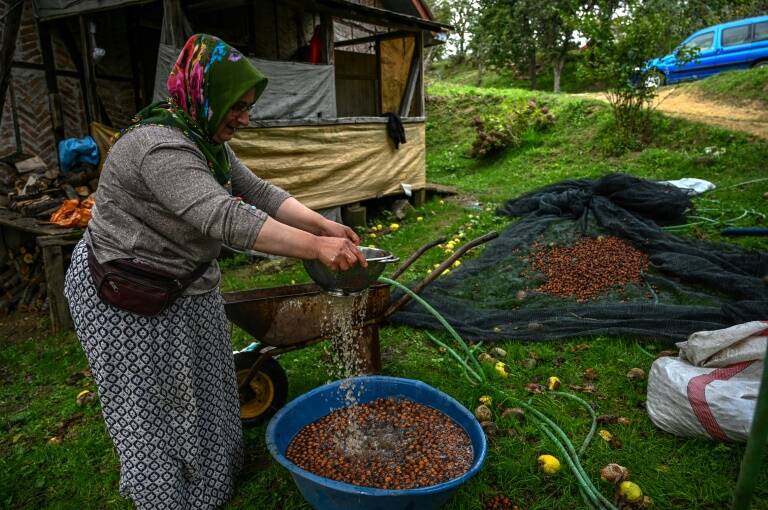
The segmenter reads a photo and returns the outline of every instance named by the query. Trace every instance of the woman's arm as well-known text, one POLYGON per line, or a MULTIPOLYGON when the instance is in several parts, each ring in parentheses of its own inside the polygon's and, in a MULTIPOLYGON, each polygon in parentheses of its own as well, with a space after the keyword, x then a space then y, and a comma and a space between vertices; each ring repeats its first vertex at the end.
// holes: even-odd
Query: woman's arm
POLYGON ((346 226, 327 219, 318 213, 308 208, 291 196, 283 202, 276 212, 275 217, 278 221, 294 227, 317 235, 324 236, 345 238, 351 241, 355 244, 359 244, 360 240, 356 233, 350 228, 346 226))
POLYGON ((307 259, 316 259, 335 270, 346 270, 358 260, 365 267, 366 260, 351 240, 340 237, 322 237, 282 223, 270 217, 267 213, 232 196, 217 183, 201 156, 191 145, 174 143, 164 144, 156 145, 143 159, 142 174, 145 183, 158 202, 183 220, 199 229, 203 235, 220 240, 237 249, 254 249, 268 253, 307 259))
POLYGON ((327 219, 302 204, 280 188, 256 176, 235 156, 233 151, 228 147, 231 165, 233 194, 241 197, 247 202, 265 211, 280 222, 316 235, 347 238, 357 245, 361 241, 353 230, 345 226, 327 219))
POLYGON ((368 266, 365 258, 353 242, 346 238, 336 237, 317 236, 308 232, 285 224, 271 218, 266 219, 253 246, 254 250, 271 253, 276 255, 289 256, 304 259, 317 259, 327 266, 334 270, 347 270, 358 261, 363 267, 368 266))

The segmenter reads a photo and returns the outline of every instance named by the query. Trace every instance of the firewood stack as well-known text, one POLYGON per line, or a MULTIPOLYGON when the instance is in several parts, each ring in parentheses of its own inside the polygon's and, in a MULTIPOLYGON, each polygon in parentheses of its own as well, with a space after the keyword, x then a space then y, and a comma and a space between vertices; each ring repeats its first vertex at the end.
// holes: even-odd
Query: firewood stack
POLYGON ((0 206, 17 212, 23 216, 44 220, 48 220, 53 213, 68 199, 84 200, 94 192, 98 183, 98 170, 96 166, 82 164, 65 174, 59 172, 58 168, 48 168, 44 161, 37 156, 31 156, 0 162, 0 206))
POLYGON ((15 310, 22 312, 43 311, 47 309, 46 296, 46 287, 42 254, 38 248, 31 249, 20 245, 17 249, 7 249, 5 255, 5 263, 0 265, 0 316, 6 315, 10 312, 15 310))

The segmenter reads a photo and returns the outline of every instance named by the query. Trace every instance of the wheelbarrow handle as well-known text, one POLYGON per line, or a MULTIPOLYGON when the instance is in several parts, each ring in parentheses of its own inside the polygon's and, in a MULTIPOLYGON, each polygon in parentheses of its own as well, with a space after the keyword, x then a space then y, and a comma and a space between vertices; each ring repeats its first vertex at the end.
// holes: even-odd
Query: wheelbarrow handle
MULTIPOLYGON (((495 230, 484 235, 469 242, 461 247, 447 259, 443 262, 435 269, 414 288, 412 289, 415 294, 417 294, 438 277, 457 260, 472 248, 496 238, 499 234, 495 230)), ((411 300, 410 294, 404 294, 398 301, 390 306, 384 313, 382 318, 388 317, 411 300)))
POLYGON ((421 247, 414 253, 399 267, 394 271, 390 277, 391 279, 396 280, 403 273, 417 260, 428 250, 437 245, 444 243, 447 239, 446 237, 442 237, 427 243, 421 247))

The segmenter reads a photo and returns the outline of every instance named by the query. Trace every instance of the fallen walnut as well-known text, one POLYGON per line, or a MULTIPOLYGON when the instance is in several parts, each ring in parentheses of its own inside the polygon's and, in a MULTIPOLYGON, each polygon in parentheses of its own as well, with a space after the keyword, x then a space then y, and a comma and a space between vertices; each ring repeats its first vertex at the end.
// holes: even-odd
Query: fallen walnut
POLYGON ((600 470, 600 475, 602 480, 615 484, 621 483, 629 478, 630 471, 625 467, 615 463, 610 463, 600 470))

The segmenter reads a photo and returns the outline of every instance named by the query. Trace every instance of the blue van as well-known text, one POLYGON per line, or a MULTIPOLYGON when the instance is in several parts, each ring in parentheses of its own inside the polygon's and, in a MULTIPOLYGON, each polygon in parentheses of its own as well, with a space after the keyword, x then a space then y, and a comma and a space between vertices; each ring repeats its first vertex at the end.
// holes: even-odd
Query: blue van
POLYGON ((663 57, 654 59, 646 63, 647 85, 655 86, 674 83, 686 80, 694 80, 729 70, 764 66, 768 66, 768 16, 760 16, 721 24, 702 29, 691 35, 672 53, 663 57), (697 57, 687 63, 678 64, 676 56, 677 52, 683 49, 695 50, 699 49, 697 57))

